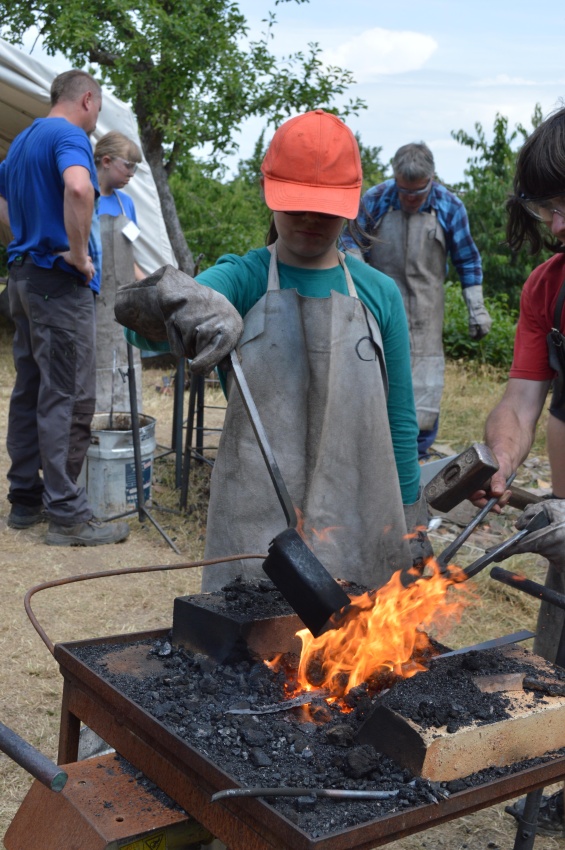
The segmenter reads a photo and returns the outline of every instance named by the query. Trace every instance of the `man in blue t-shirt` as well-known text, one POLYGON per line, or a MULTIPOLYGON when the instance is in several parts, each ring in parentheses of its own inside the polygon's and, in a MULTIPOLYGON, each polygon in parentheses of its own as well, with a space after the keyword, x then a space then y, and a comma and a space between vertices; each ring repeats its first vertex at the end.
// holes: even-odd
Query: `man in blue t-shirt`
POLYGON ((130 531, 126 523, 105 524, 95 521, 84 488, 76 484, 90 441, 90 426, 95 407, 95 295, 100 289, 100 242, 95 205, 99 191, 89 134, 94 131, 102 102, 101 86, 84 71, 72 70, 55 77, 51 89, 51 110, 46 118, 37 119, 13 141, 5 161, 0 164, 0 219, 11 228, 14 237, 8 248, 10 310, 16 327, 13 346, 16 379, 10 403, 7 442, 11 463, 9 473, 10 527, 23 529, 46 519, 50 522, 45 542, 51 545, 97 545, 124 540, 130 531))

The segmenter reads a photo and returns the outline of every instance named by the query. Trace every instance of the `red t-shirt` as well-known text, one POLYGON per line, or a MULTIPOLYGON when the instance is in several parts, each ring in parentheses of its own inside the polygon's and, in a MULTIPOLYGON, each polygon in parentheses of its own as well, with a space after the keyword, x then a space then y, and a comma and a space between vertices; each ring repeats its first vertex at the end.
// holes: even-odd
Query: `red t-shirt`
MULTIPOLYGON (((552 380, 556 373, 550 368, 548 360, 547 336, 553 325, 555 305, 561 285, 565 279, 565 254, 561 253, 555 255, 535 269, 528 278, 522 291, 520 305, 520 313, 515 338, 513 362, 508 377, 539 381, 552 380)), ((565 334, 565 323, 562 315, 560 331, 565 334)))

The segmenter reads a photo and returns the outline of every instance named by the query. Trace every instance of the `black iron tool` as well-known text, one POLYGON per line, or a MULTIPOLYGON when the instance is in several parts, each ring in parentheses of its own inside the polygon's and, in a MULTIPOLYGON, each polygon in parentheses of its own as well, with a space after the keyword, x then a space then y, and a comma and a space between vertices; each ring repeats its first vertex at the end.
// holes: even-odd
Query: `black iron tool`
MULTIPOLYGON (((437 556, 436 561, 441 568, 445 568, 453 556, 461 547, 475 529, 499 500, 499 497, 494 496, 490 498, 475 516, 453 541, 437 556)), ((506 486, 509 488, 515 477, 516 473, 514 473, 506 480, 506 486)))
POLYGON ((475 492, 483 487, 485 483, 499 468, 498 462, 490 449, 485 444, 475 443, 467 449, 449 460, 446 464, 429 482, 425 488, 425 499, 431 507, 443 513, 448 512, 475 492))
POLYGON ((296 531, 297 519, 296 512, 267 437, 236 352, 232 350, 230 358, 234 378, 287 522, 288 528, 276 536, 269 547, 269 554, 263 565, 263 569, 302 621, 315 637, 337 625, 336 614, 350 603, 350 598, 308 547, 296 531))
POLYGON ((482 556, 471 564, 464 568, 463 572, 467 578, 475 576, 484 568, 494 562, 504 560, 507 550, 527 535, 533 532, 541 529, 549 525, 550 521, 545 512, 541 511, 535 514, 525 527, 509 538, 505 541, 490 549, 482 556))

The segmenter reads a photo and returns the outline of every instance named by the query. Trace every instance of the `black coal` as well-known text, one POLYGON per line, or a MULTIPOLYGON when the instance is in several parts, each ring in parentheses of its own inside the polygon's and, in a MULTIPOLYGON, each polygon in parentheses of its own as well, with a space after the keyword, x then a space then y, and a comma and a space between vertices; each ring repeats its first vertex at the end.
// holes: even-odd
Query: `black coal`
MULTIPOLYGON (((491 768, 463 779, 439 784, 417 778, 371 746, 355 744, 357 731, 375 704, 374 688, 358 687, 344 698, 347 713, 337 705, 315 697, 308 713, 303 707, 269 714, 253 714, 248 711, 284 702, 288 695, 285 690, 299 659, 286 657, 287 670, 274 670, 258 659, 245 659, 229 664, 217 665, 212 659, 171 646, 170 640, 155 640, 150 656, 161 661, 162 670, 141 680, 132 675, 111 673, 103 661, 107 653, 123 651, 123 643, 76 647, 74 651, 78 657, 121 692, 232 777, 235 785, 246 787, 286 787, 389 791, 399 791, 392 800, 359 801, 316 798, 306 793, 296 798, 269 798, 265 801, 314 838, 365 822, 402 809, 438 802, 442 797, 507 775, 543 761, 535 759, 501 768, 491 768), (229 713, 235 709, 247 713, 229 713)), ((504 697, 483 694, 472 684, 472 675, 513 672, 512 665, 497 649, 431 662, 432 670, 395 684, 383 698, 388 706, 428 726, 451 725, 451 731, 473 719, 480 723, 494 722, 507 715, 504 697)), ((251 608, 260 596, 269 597, 268 607, 272 604, 269 588, 238 592, 236 583, 225 590, 226 605, 237 607, 243 597, 251 608)), ((280 605, 274 605, 273 615, 281 613, 280 605)))

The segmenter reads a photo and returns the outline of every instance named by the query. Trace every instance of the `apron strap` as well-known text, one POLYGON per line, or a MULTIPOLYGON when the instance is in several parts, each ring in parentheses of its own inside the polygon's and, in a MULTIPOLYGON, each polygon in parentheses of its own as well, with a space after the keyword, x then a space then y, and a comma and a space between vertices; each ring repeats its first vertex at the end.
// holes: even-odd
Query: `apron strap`
POLYGON ((117 191, 113 189, 113 194, 114 194, 117 200, 121 210, 121 214, 126 215, 125 210, 122 202, 117 191))
MULTIPOLYGON (((267 246, 271 254, 269 269, 267 291, 276 291, 280 290, 280 283, 278 269, 277 241, 273 245, 267 246)), ((348 293, 349 297, 358 298, 357 293, 349 270, 345 261, 345 254, 338 250, 338 256, 339 262, 344 272, 345 276, 348 293)))

